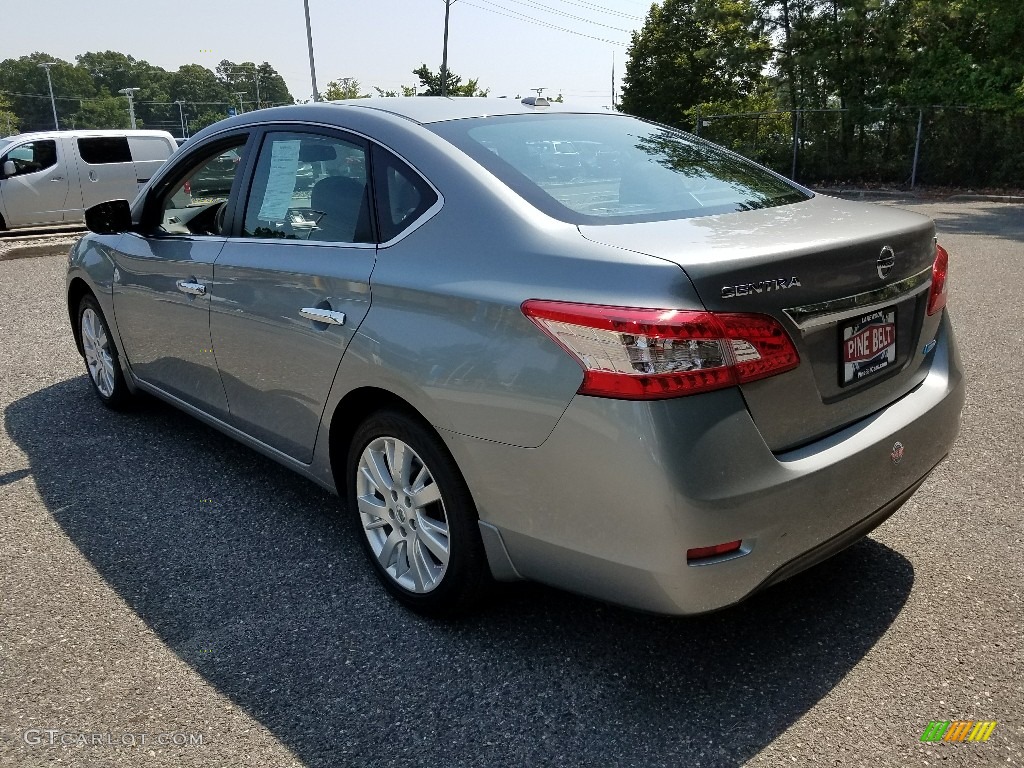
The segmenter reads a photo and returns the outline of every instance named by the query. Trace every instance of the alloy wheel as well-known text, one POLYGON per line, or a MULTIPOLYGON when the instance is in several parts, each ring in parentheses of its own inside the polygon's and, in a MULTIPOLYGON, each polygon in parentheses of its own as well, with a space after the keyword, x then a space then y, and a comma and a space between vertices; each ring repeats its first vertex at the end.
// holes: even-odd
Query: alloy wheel
POLYGON ((356 480, 356 499, 362 527, 373 553, 382 568, 392 581, 404 589, 417 594, 429 593, 440 584, 448 568, 450 549, 449 521, 440 489, 426 463, 408 444, 395 437, 377 437, 365 447, 358 461, 356 480))
POLYGON ((88 370, 91 378, 97 389, 104 398, 109 398, 113 395, 115 386, 115 376, 114 361, 110 348, 110 341, 102 321, 96 312, 91 308, 86 308, 81 315, 81 331, 82 343, 88 370))

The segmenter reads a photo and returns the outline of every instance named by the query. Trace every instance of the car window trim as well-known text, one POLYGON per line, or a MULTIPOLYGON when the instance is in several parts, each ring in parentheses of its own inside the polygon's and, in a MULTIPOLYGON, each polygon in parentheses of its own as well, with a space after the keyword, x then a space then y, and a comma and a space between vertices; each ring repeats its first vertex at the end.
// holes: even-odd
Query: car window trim
MULTIPOLYGON (((169 168, 159 176, 158 180, 148 188, 145 195, 139 198, 141 202, 138 219, 139 235, 147 237, 195 239, 193 238, 224 239, 230 236, 234 221, 240 183, 251 169, 252 155, 249 149, 256 132, 245 126, 245 129, 234 128, 221 134, 207 142, 189 148, 181 157, 174 160, 174 168, 195 168, 195 162, 202 157, 209 157, 210 150, 240 148, 243 154, 243 165, 233 180, 231 189, 225 203, 228 207, 225 216, 225 231, 219 235, 186 235, 182 233, 161 233, 155 224, 158 201, 172 189, 175 183, 184 179, 188 173, 176 174, 169 168), (246 140, 239 145, 233 141, 244 136, 246 140)), ((133 210, 133 222, 136 217, 133 210)))
MULTIPOLYGON (((389 152, 408 166, 433 190, 437 197, 437 201, 409 226, 395 237, 388 241, 376 243, 375 247, 382 250, 393 246, 410 235, 432 218, 444 207, 445 199, 442 193, 426 174, 421 171, 414 162, 385 143, 358 130, 318 121, 292 121, 285 123, 270 120, 248 123, 245 127, 256 133, 261 129, 273 129, 280 125, 322 128, 331 131, 340 132, 355 136, 369 143, 389 152)), ((278 239, 244 238, 252 242, 282 242, 278 239)), ((377 204, 375 189, 373 200, 375 209, 377 204)), ((252 157, 253 170, 255 166, 255 157, 252 157)), ((237 130, 236 127, 223 132, 237 130)), ((293 242, 310 242, 308 241, 289 241, 293 242)), ((247 185, 252 183, 247 178, 247 185)), ((372 156, 368 161, 372 164, 372 156)), ((369 183, 374 184, 371 177, 369 183)))
POLYGON ((376 218, 375 193, 372 176, 371 140, 355 131, 351 131, 345 128, 317 123, 267 121, 249 126, 255 128, 252 152, 246 170, 244 194, 239 196, 239 204, 233 213, 228 213, 233 216, 232 226, 228 227, 230 238, 253 243, 286 243, 290 245, 327 246, 367 249, 379 248, 379 231, 376 218), (366 156, 366 183, 369 196, 372 242, 360 243, 350 243, 320 240, 283 240, 279 238, 265 238, 243 237, 241 233, 244 225, 244 214, 252 193, 257 163, 268 136, 274 133, 306 133, 338 139, 362 147, 366 156))
MULTIPOLYGON (((378 246, 382 249, 391 247, 406 237, 425 223, 443 208, 444 199, 440 192, 425 175, 398 153, 379 142, 373 142, 382 152, 386 152, 403 163, 415 173, 435 194, 435 202, 422 212, 419 216, 392 238, 382 243, 378 246)), ((383 198, 375 195, 374 204, 377 208, 381 208, 383 204, 383 198)), ((373 170, 376 179, 377 172, 375 166, 373 170)))

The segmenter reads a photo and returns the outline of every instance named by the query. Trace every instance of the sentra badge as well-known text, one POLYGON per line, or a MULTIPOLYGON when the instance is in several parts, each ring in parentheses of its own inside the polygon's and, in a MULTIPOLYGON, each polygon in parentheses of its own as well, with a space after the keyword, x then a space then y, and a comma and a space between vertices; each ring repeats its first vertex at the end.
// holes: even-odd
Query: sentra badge
POLYGON ((749 283, 730 286, 723 286, 721 290, 721 298, 726 299, 787 289, 801 286, 800 279, 796 276, 788 278, 778 278, 749 283))

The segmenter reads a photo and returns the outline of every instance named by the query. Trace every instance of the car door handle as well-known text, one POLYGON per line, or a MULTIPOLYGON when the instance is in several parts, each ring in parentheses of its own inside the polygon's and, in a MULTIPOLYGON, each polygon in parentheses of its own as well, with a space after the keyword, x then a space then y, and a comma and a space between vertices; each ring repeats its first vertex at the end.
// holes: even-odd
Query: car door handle
POLYGON ((299 310, 299 314, 305 318, 317 322, 335 325, 343 325, 346 319, 345 314, 341 312, 318 308, 307 307, 299 310))
POLYGON ((203 296, 206 292, 206 286, 196 281, 178 280, 176 283, 178 289, 184 293, 195 296, 203 296))
POLYGON ((51 177, 49 180, 52 182, 56 182, 63 181, 65 177, 61 176, 57 176, 55 177, 51 177))

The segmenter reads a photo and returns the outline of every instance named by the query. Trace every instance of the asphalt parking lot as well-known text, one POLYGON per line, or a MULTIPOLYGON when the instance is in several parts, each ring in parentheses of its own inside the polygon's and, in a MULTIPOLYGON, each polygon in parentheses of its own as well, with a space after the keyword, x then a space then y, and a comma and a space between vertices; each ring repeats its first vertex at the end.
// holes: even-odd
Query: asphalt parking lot
POLYGON ((893 202, 933 216, 952 259, 950 309, 970 379, 962 432, 949 457, 903 509, 865 540, 833 559, 730 610, 685 620, 637 614, 534 585, 511 585, 482 613, 455 623, 433 623, 404 611, 380 590, 334 497, 204 426, 154 401, 126 415, 106 412, 89 388, 63 305, 63 257, 0 259, 0 597, 0 766, 334 766, 361 765, 869 766, 1024 765, 1024 204, 950 202, 893 202), (986 743, 922 743, 919 736, 931 720, 998 721, 986 743))

